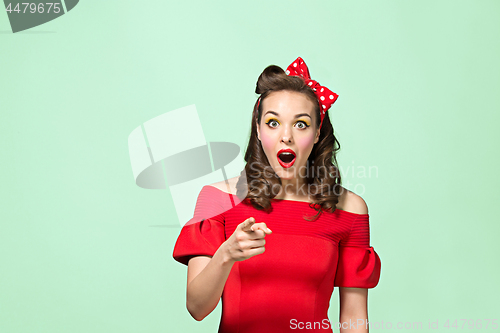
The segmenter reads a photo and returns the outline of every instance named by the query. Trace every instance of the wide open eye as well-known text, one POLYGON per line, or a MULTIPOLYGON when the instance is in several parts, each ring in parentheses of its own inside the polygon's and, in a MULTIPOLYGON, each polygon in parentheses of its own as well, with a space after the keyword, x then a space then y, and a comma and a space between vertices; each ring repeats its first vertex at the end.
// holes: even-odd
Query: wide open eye
POLYGON ((278 121, 274 119, 270 119, 266 124, 270 127, 272 128, 276 128, 279 124, 279 122, 278 121))
POLYGON ((299 129, 304 129, 310 126, 310 124, 309 126, 306 122, 302 121, 298 121, 296 124, 299 129))

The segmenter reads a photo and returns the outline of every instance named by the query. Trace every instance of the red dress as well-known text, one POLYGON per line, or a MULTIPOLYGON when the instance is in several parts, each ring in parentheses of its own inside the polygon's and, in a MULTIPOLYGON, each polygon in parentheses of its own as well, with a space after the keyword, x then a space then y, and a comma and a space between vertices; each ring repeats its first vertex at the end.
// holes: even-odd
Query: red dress
POLYGON ((303 219, 304 215, 311 216, 317 213, 308 202, 272 199, 272 211, 268 213, 254 208, 247 199, 237 204, 239 198, 211 186, 204 186, 198 197, 194 217, 182 228, 173 252, 174 259, 186 265, 191 257, 199 255, 212 256, 223 242, 232 235, 238 224, 253 216, 257 222, 264 222, 274 232, 266 236, 265 252, 234 264, 225 285, 222 297, 222 316, 218 332, 229 333, 240 333, 293 332, 308 327, 307 332, 331 332, 338 320, 329 322, 327 314, 334 286, 341 287, 373 288, 378 284, 381 266, 379 256, 369 244, 369 215, 353 213, 337 209, 332 213, 322 213, 318 219, 311 221, 303 219))

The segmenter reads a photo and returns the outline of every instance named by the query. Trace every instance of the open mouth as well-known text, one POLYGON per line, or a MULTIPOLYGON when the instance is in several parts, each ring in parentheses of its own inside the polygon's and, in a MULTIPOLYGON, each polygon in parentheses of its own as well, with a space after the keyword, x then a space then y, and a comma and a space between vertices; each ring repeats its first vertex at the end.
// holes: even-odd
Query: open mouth
POLYGON ((294 151, 290 149, 283 149, 279 151, 277 155, 278 161, 282 167, 287 168, 291 167, 294 163, 296 158, 296 155, 294 151))

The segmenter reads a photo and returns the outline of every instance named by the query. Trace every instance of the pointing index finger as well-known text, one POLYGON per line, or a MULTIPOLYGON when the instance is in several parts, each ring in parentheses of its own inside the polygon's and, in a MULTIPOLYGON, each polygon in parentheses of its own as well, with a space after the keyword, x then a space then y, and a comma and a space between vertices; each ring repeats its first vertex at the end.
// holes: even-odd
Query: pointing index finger
POLYGON ((243 231, 248 232, 252 232, 253 230, 253 228, 252 228, 255 223, 255 219, 250 219, 243 225, 242 230, 243 231))

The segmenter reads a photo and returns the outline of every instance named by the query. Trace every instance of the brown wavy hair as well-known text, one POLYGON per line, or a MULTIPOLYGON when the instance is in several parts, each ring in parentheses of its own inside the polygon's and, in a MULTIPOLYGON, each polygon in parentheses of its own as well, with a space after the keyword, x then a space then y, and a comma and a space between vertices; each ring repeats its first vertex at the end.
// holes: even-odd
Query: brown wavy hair
MULTIPOLYGON (((263 101, 270 93, 284 90, 302 93, 314 103, 316 116, 315 129, 319 128, 320 122, 320 107, 315 93, 300 76, 288 76, 280 66, 270 65, 260 75, 257 82, 255 92, 260 95, 254 106, 252 118, 251 132, 244 158, 246 162, 245 170, 240 173, 246 177, 240 177, 237 184, 237 195, 248 200, 254 208, 268 212, 272 209, 271 200, 280 192, 282 185, 281 180, 271 167, 260 141, 257 136, 257 124, 260 124, 263 101)), ((323 121, 318 142, 315 144, 307 161, 306 183, 313 202, 309 206, 319 212, 315 215, 303 218, 310 221, 317 218, 323 211, 332 212, 336 209, 341 188, 341 177, 336 158, 336 153, 340 148, 340 144, 336 138, 327 111, 323 121)))

